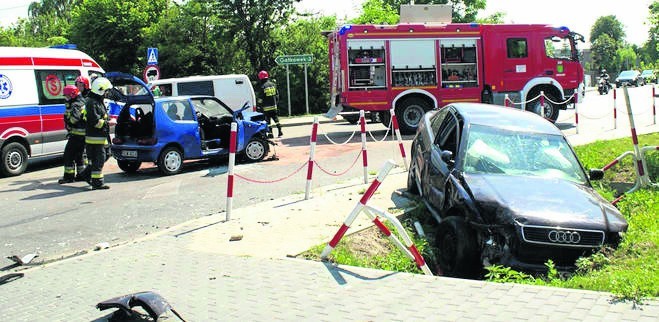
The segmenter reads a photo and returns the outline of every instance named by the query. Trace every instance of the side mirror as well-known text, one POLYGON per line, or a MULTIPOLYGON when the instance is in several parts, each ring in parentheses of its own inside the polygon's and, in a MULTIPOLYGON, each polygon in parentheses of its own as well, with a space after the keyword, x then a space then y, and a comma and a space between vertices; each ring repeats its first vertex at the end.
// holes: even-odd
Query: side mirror
POLYGON ((600 180, 604 178, 604 171, 600 169, 590 169, 589 172, 589 176, 590 180, 600 180))
POLYGON ((453 153, 450 151, 446 150, 442 150, 440 154, 441 159, 447 164, 452 162, 453 157, 453 153))

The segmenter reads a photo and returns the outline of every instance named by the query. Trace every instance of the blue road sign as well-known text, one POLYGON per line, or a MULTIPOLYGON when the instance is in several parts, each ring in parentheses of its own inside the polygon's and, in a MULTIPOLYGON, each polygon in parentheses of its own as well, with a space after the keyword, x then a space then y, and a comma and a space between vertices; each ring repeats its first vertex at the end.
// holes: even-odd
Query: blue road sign
POLYGON ((158 65, 158 49, 156 48, 148 48, 147 51, 147 65, 158 65))

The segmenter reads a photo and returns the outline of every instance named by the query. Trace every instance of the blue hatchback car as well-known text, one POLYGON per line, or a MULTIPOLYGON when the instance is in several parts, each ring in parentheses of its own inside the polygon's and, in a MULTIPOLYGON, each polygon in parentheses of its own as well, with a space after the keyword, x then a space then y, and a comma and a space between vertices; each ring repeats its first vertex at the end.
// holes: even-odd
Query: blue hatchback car
POLYGON ((154 162, 163 174, 170 175, 180 172, 184 160, 214 158, 228 155, 231 123, 237 123, 237 137, 236 152, 246 160, 251 162, 263 160, 269 151, 269 145, 274 143, 268 139, 269 130, 262 113, 254 112, 247 103, 241 108, 234 111, 219 99, 211 96, 184 96, 155 98, 144 82, 130 74, 118 73, 107 73, 106 76, 115 86, 109 94, 110 99, 118 103, 121 108, 118 114, 115 132, 111 147, 113 157, 117 160, 118 165, 124 172, 133 173, 138 170, 142 162, 154 162))

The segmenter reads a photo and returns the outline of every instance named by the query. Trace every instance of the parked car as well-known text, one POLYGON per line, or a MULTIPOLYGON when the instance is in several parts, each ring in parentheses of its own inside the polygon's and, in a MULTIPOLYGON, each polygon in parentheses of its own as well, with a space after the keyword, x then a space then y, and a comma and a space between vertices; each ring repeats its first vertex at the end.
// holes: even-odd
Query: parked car
POLYGON ((644 79, 640 77, 640 73, 635 70, 628 70, 622 71, 619 75, 615 81, 617 89, 618 88, 624 85, 629 86, 633 85, 634 86, 640 86, 644 85, 644 79))
POLYGON ((110 79, 115 87, 109 96, 123 104, 118 116, 111 151, 119 166, 124 172, 135 173, 143 162, 154 162, 162 173, 166 175, 176 174, 181 170, 184 160, 217 158, 229 154, 230 125, 234 121, 237 125, 237 139, 236 152, 248 161, 260 161, 269 153, 269 144, 274 144, 268 138, 268 126, 262 113, 253 112, 249 103, 235 111, 219 99, 212 96, 179 96, 155 98, 149 90, 134 91, 143 95, 127 95, 123 88, 137 84, 147 89, 147 85, 132 75, 120 73, 107 73, 106 77, 110 79))
POLYGON ((545 262, 551 258, 560 270, 573 270, 576 259, 606 245, 616 247, 627 228, 627 222, 618 210, 592 188, 590 181, 603 178, 603 170, 593 169, 586 173, 567 140, 556 126, 534 113, 492 105, 473 103, 456 103, 425 114, 412 143, 411 162, 406 188, 411 192, 419 194, 429 210, 428 220, 436 227, 435 242, 440 272, 449 276, 472 276, 481 272, 484 265, 498 264, 526 271, 543 271, 545 262))
POLYGON ((643 78, 645 84, 648 84, 657 83, 657 76, 654 71, 655 70, 643 70, 640 75, 641 78, 643 78))

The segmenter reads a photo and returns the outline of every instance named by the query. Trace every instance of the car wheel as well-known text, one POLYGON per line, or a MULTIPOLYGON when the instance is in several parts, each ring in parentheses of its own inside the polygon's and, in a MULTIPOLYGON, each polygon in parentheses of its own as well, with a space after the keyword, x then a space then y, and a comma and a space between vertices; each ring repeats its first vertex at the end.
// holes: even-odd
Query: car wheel
POLYGON ((351 124, 357 124, 359 120, 359 117, 360 116, 351 114, 352 115, 347 115, 343 116, 344 119, 351 124))
POLYGON ((243 154, 247 162, 255 162, 263 160, 269 151, 269 147, 267 143, 263 140, 258 138, 252 138, 245 147, 243 154))
MULTIPOLYGON (((540 115, 549 120, 553 123, 555 123, 558 117, 560 105, 551 102, 558 102, 559 100, 555 95, 545 92, 544 109, 544 115, 542 112, 542 107, 540 97, 536 98, 527 105, 526 110, 540 115)), ((534 91, 529 94, 528 98, 533 98, 537 97, 541 93, 538 91, 534 91)))
POLYGON ((436 234, 436 244, 438 252, 438 262, 441 272, 444 276, 461 277, 473 277, 480 271, 479 254, 477 248, 474 231, 470 228, 462 217, 452 216, 443 220, 439 225, 436 234))
POLYGON ((118 160, 117 163, 119 168, 123 171, 130 174, 137 172, 141 165, 141 162, 137 161, 118 160))
POLYGON ((2 164, 0 168, 0 172, 5 176, 15 176, 19 175, 23 173, 27 167, 27 163, 28 155, 26 148, 21 144, 17 142, 11 142, 2 148, 1 153, 2 160, 2 164))
POLYGON ((431 109, 431 107, 428 102, 423 99, 416 97, 410 97, 397 104, 395 111, 401 133, 404 134, 415 134, 419 124, 423 118, 424 114, 431 109))
POLYGON ((157 165, 159 169, 163 174, 168 175, 172 175, 177 173, 181 170, 183 162, 183 156, 181 152, 178 148, 172 147, 166 147, 160 155, 158 161, 157 165))

